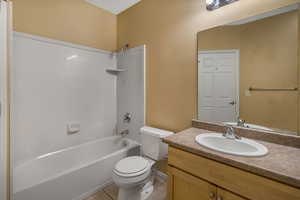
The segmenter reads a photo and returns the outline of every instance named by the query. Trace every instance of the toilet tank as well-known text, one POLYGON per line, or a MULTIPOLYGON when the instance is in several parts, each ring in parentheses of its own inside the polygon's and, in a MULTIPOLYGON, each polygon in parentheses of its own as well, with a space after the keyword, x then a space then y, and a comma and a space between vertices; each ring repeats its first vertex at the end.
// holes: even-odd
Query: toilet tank
POLYGON ((168 145, 162 142, 162 138, 175 134, 173 132, 155 128, 146 126, 140 129, 141 135, 141 141, 143 153, 146 156, 156 161, 161 160, 167 157, 168 151, 168 145))

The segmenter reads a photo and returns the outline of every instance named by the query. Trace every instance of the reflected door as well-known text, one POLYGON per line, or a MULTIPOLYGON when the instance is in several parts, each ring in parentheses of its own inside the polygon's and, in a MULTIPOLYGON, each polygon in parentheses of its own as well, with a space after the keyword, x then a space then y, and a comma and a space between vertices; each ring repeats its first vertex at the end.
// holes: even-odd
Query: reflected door
POLYGON ((229 122, 236 121, 239 114, 239 98, 238 84, 239 54, 238 50, 228 50, 224 51, 200 51, 198 57, 198 119, 204 121, 229 122))

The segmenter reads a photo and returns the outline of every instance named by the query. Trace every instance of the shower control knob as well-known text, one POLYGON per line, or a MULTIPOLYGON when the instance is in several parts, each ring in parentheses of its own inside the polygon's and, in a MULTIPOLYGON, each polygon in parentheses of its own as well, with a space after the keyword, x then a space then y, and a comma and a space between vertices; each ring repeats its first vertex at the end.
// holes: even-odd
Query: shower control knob
POLYGON ((130 123, 132 117, 130 113, 126 113, 124 116, 123 121, 125 123, 130 123))

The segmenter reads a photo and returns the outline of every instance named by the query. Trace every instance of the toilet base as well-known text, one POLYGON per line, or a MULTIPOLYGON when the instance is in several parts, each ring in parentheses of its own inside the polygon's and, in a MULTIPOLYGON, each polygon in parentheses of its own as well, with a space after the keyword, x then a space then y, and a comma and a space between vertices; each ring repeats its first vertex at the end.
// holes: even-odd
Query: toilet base
POLYGON ((147 200, 149 196, 153 193, 154 189, 154 187, 152 181, 149 181, 143 188, 141 192, 141 200, 147 200))
POLYGON ((152 181, 148 181, 142 188, 140 186, 131 188, 124 189, 119 187, 118 200, 147 200, 148 198, 152 193, 154 189, 154 187, 152 181))

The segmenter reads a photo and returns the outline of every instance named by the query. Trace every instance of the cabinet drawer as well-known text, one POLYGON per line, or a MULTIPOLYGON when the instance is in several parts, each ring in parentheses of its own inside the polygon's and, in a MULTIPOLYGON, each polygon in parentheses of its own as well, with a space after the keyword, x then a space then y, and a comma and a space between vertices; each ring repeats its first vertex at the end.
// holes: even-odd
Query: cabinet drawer
POLYGON ((259 176, 224 164, 184 151, 171 147, 169 149, 169 157, 168 161, 169 165, 173 166, 210 182, 235 193, 252 200, 300 200, 300 190, 296 188, 259 176))

